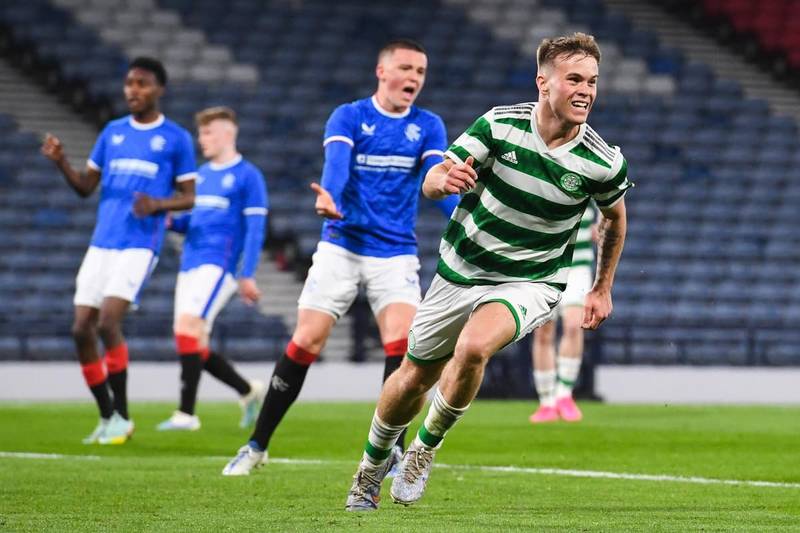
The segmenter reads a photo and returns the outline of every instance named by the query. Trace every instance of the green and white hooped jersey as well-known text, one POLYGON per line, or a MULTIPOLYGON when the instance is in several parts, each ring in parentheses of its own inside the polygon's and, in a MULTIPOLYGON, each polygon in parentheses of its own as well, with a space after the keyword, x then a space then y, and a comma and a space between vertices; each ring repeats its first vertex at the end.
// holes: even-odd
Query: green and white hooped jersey
POLYGON ((455 284, 480 285, 522 281, 544 282, 564 289, 576 246, 577 235, 582 217, 591 198, 601 208, 617 203, 632 185, 627 178, 627 164, 618 147, 608 145, 585 123, 573 140, 552 150, 547 147, 535 127, 535 102, 495 107, 474 122, 448 149, 445 156, 460 163, 473 156, 479 178, 475 188, 464 195, 453 213, 440 245, 439 275, 455 284))
POLYGON ((594 261, 594 245, 591 228, 595 222, 597 214, 596 208, 590 204, 585 210, 581 219, 577 235, 571 266, 591 266, 594 261))

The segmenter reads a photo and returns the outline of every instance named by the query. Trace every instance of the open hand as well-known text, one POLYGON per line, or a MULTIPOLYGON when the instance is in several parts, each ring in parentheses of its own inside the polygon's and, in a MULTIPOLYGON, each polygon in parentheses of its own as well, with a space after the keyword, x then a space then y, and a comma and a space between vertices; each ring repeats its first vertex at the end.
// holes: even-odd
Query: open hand
POLYGON ((333 199, 329 192, 316 183, 311 183, 310 187, 317 195, 315 206, 316 213, 321 216, 331 219, 342 219, 343 215, 339 212, 333 199))

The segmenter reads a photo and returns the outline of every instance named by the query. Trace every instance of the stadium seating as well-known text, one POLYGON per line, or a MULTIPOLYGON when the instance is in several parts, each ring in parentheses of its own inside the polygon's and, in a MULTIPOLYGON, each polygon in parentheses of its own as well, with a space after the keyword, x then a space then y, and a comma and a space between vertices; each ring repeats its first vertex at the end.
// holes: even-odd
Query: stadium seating
MULTIPOLYGON (((272 194, 272 235, 295 239, 304 255, 312 253, 321 226, 310 207, 307 183, 319 177, 322 163, 321 139, 326 117, 337 104, 370 94, 374 87, 374 51, 390 35, 418 37, 430 51, 430 74, 419 103, 443 115, 451 138, 493 104, 534 100, 535 47, 543 36, 581 29, 597 35, 603 48, 600 94, 590 122, 608 142, 622 146, 635 186, 628 203, 629 235, 616 283, 615 315, 602 330, 605 361, 622 363, 745 364, 800 364, 800 355, 792 350, 794 320, 800 312, 800 276, 793 273, 798 256, 796 229, 800 223, 800 184, 792 183, 800 168, 797 124, 790 118, 771 116, 766 102, 745 97, 737 82, 716 78, 707 65, 686 60, 680 51, 663 46, 652 33, 635 30, 627 19, 598 0, 521 0, 406 2, 401 9, 388 0, 370 2, 309 0, 297 3, 263 0, 158 0, 158 7, 175 27, 199 33, 214 52, 201 58, 169 48, 170 69, 195 73, 169 86, 164 106, 168 115, 189 127, 196 109, 223 102, 241 112, 241 149, 266 173, 272 194), (230 79, 221 84, 195 70, 229 62, 256 66, 259 85, 230 79)), ((116 114, 124 109, 117 93, 124 52, 90 29, 105 24, 98 13, 90 24, 66 9, 87 4, 82 0, 58 1, 59 9, 43 0, 32 0, 26 4, 0 7, 0 21, 7 27, 42 17, 48 22, 14 32, 13 38, 58 63, 63 75, 79 77, 92 95, 109 100, 116 114), (64 48, 47 45, 60 39, 70 45, 64 48)), ((7 228, 42 227, 55 220, 58 226, 83 227, 90 222, 53 196, 43 206, 19 193, 15 205, 31 202, 36 207, 13 216, 0 211, 0 221, 7 228)), ((418 229, 423 278, 427 285, 433 273, 443 221, 430 202, 422 201, 418 229)), ((54 253, 45 271, 67 275, 78 264, 54 253)), ((33 269, 30 256, 17 249, 2 262, 33 269)), ((0 149, 0 167, 30 173, 32 167, 23 167, 0 149)), ((745 3, 719 0, 706 6, 740 5, 745 3)), ((770 28, 758 16, 746 23, 770 28)), ((14 308, 37 305, 33 299, 14 308)), ((24 182, 37 183, 33 173, 24 182)))

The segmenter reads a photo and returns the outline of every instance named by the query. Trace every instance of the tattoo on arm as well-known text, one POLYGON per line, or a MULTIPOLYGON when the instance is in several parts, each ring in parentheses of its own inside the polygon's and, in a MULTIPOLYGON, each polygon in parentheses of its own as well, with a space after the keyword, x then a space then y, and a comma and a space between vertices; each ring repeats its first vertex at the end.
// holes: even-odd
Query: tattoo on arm
POLYGON ((599 237, 597 251, 597 272, 596 274, 597 282, 606 285, 609 289, 613 281, 614 275, 624 244, 626 232, 626 221, 624 217, 622 218, 613 219, 603 218, 599 224, 599 237))

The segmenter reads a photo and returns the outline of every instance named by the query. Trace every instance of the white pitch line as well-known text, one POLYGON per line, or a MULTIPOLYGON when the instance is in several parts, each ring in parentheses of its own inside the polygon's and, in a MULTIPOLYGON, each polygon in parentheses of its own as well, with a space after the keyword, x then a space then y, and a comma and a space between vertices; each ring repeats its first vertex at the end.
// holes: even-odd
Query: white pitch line
MULTIPOLYGON (((472 471, 559 476, 568 477, 663 482, 685 483, 690 484, 743 486, 777 488, 800 489, 800 483, 778 482, 754 480, 741 480, 710 478, 691 476, 678 476, 651 474, 638 474, 585 470, 504 466, 468 465, 457 465, 438 463, 433 465, 439 469, 472 471)), ((83 460, 99 460, 105 458, 100 456, 88 455, 75 455, 17 452, 0 452, 0 458, 83 460)), ((270 463, 293 465, 356 465, 358 461, 352 461, 312 459, 269 458, 270 463)), ((213 461, 227 461, 230 457, 224 456, 201 456, 197 457, 187 456, 183 459, 197 459, 213 461)))
POLYGON ((61 454, 43 453, 21 452, 6 452, 0 451, 0 458, 10 458, 33 459, 64 460, 62 459, 87 460, 100 460, 101 456, 87 455, 69 455, 61 454))

